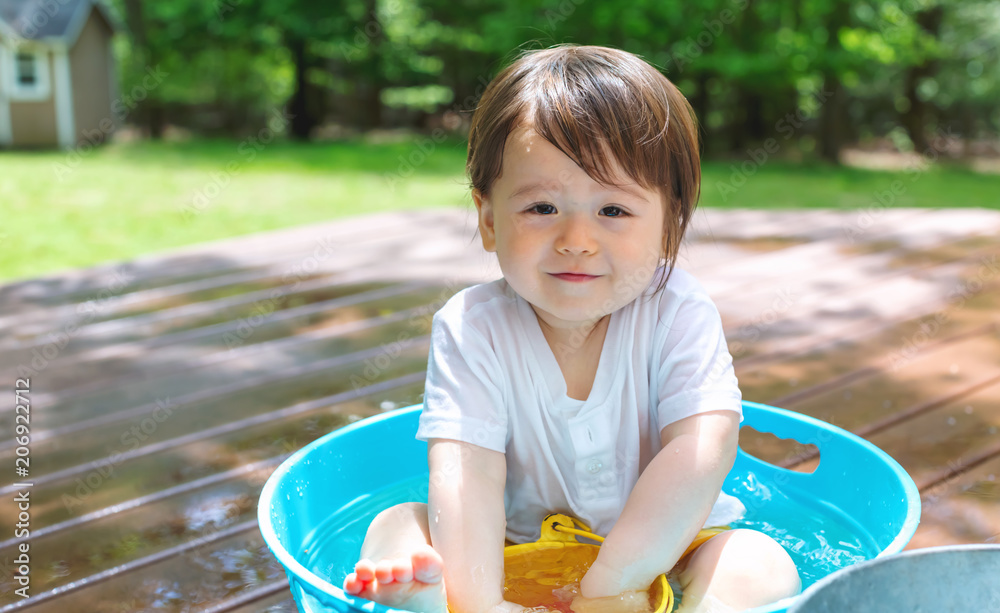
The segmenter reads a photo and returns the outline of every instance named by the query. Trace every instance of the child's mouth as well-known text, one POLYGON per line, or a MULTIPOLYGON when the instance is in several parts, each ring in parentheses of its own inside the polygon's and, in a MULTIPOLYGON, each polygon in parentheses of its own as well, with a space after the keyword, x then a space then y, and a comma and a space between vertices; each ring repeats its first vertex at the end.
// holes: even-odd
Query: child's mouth
POLYGON ((583 282, 591 280, 598 278, 597 276, 582 274, 566 273, 561 273, 557 274, 553 274, 553 276, 560 279, 565 281, 576 282, 583 282))

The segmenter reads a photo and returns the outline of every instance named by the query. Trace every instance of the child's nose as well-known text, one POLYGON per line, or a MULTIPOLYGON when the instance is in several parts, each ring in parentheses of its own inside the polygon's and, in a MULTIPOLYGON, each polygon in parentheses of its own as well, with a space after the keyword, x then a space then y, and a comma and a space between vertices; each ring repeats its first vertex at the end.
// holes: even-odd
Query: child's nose
POLYGON ((556 249, 561 252, 570 254, 589 253, 596 251, 596 243, 594 239, 589 220, 583 215, 570 214, 565 218, 556 241, 556 249))

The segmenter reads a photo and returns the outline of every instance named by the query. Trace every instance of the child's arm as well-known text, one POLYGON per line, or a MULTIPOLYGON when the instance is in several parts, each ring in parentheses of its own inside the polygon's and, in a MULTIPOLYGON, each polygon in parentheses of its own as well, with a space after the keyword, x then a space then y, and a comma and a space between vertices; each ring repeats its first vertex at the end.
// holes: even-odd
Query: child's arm
POLYGON ((662 448, 639 477, 618 520, 602 545, 596 561, 581 582, 581 593, 585 599, 611 596, 630 590, 646 590, 657 576, 673 567, 702 526, 736 457, 740 417, 735 411, 721 410, 697 414, 670 424, 661 431, 662 448))
POLYGON ((524 608, 503 600, 503 553, 506 523, 504 501, 506 470, 505 456, 501 453, 470 444, 448 439, 432 439, 429 443, 429 457, 430 476, 428 498, 428 520, 432 546, 442 557, 444 564, 444 578, 449 607, 457 613, 513 613, 524 608))

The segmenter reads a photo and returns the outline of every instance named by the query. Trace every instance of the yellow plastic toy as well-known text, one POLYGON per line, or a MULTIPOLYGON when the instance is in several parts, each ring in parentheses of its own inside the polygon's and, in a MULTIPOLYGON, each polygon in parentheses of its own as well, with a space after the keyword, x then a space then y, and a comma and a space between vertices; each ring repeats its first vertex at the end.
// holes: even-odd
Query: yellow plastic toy
MULTIPOLYGON (((558 588, 579 582, 597 557, 600 545, 579 542, 576 537, 581 536, 601 543, 605 539, 591 532, 590 528, 580 521, 563 514, 551 514, 545 517, 541 525, 541 534, 538 541, 507 546, 504 551, 505 576, 504 599, 528 607, 544 607, 570 613, 569 602, 559 600, 552 592, 558 588)), ((656 613, 665 613, 672 610, 674 603, 674 595, 665 574, 661 574, 649 589, 651 606, 656 613)), ((709 539, 729 528, 702 529, 683 555, 688 555, 709 539)))

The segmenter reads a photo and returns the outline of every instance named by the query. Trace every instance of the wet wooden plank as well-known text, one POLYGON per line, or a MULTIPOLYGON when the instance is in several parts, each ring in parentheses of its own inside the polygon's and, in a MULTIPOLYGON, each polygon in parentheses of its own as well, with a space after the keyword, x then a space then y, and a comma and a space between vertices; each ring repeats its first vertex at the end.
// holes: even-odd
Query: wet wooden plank
MULTIPOLYGON (((115 334, 142 337, 155 336, 211 324, 213 314, 217 318, 226 317, 225 321, 248 315, 255 306, 263 304, 276 310, 313 303, 377 289, 381 284, 369 284, 357 286, 337 285, 335 275, 316 275, 311 278, 283 284, 280 279, 259 280, 196 291, 173 297, 168 302, 136 308, 123 309, 113 313, 106 310, 78 327, 74 332, 73 350, 80 350, 81 338, 98 337, 101 342, 122 342, 123 338, 114 338, 115 334)), ((21 350, 33 348, 50 341, 65 323, 54 317, 37 323, 18 325, 18 338, 0 341, 0 349, 21 350)), ((4 355, 5 361, 12 361, 10 355, 4 355)))
POLYGON ((918 548, 947 545, 987 543, 1000 544, 1000 456, 971 467, 959 474, 923 491, 921 523, 908 548, 918 548))
MULTIPOLYGON (((993 359, 992 382, 982 386, 970 393, 919 415, 905 422, 905 427, 893 427, 870 436, 870 440, 893 455, 903 465, 921 490, 926 490, 973 465, 1000 456, 1000 343, 997 338, 990 348, 980 345, 979 350, 993 359)), ((947 372, 957 374, 960 369, 970 364, 954 362, 947 372)), ((970 351, 975 352, 978 348, 970 347, 970 351)))
POLYGON ((298 610, 287 586, 287 580, 267 585, 255 592, 251 592, 242 597, 228 599, 205 609, 202 613, 297 613, 298 610))
POLYGON ((284 385, 265 396, 259 389, 232 399, 200 404, 169 404, 170 413, 155 413, 148 419, 126 421, 115 427, 102 427, 120 435, 115 446, 106 446, 108 439, 99 437, 100 432, 82 431, 73 436, 82 439, 80 444, 54 442, 39 449, 39 458, 50 455, 33 474, 37 498, 44 492, 89 476, 97 468, 97 472, 116 470, 119 465, 131 466, 141 461, 155 465, 166 463, 163 457, 177 454, 186 447, 204 448, 209 438, 251 431, 256 428, 276 428, 295 417, 324 410, 325 406, 345 402, 369 389, 420 383, 420 377, 414 376, 412 369, 426 365, 425 356, 404 360, 366 387, 355 390, 336 379, 324 375, 302 383, 306 390, 294 395, 295 384, 284 385), (233 408, 246 404, 246 409, 239 413, 233 408), (216 415, 211 411, 217 408, 225 414, 216 415))
MULTIPOLYGON (((184 416, 196 426, 182 434, 167 431, 166 425, 173 420, 146 422, 130 422, 119 428, 108 428, 113 438, 99 439, 97 444, 86 448, 86 456, 60 456, 67 463, 60 469, 33 475, 32 508, 42 526, 138 496, 251 462, 273 457, 288 450, 285 420, 322 414, 331 406, 349 403, 353 408, 335 411, 335 425, 342 426, 361 416, 373 414, 379 409, 365 405, 353 406, 352 399, 362 397, 370 390, 381 390, 387 397, 382 402, 402 399, 417 400, 422 389, 421 378, 410 373, 356 391, 352 390, 286 406, 274 401, 261 403, 256 416, 233 423, 214 419, 202 428, 198 427, 203 414, 184 416), (125 433, 132 437, 121 440, 125 433), (242 443, 247 439, 255 444, 242 443)), ((16 516, 15 509, 4 506, 1 517, 6 520, 16 516)), ((0 490, 5 495, 14 491, 13 486, 5 485, 0 490)), ((170 417, 180 417, 184 414, 179 410, 170 417)))
POLYGON ((263 542, 255 523, 251 520, 191 542, 152 558, 135 560, 131 566, 125 565, 111 569, 103 575, 94 575, 83 581, 68 586, 62 591, 40 593, 30 611, 63 613, 66 609, 66 601, 72 601, 74 610, 102 613, 163 609, 197 610, 231 597, 241 591, 251 590, 279 579, 285 574, 263 542))
MULTIPOLYGON (((121 511, 107 513, 66 529, 52 530, 34 538, 31 545, 37 565, 58 570, 35 580, 36 591, 50 591, 149 556, 154 556, 246 521, 255 521, 257 497, 265 479, 286 455, 332 430, 370 415, 419 402, 422 380, 337 405, 322 406, 275 423, 245 429, 199 441, 152 456, 121 463, 107 479, 76 479, 32 489, 32 516, 37 525, 50 526, 121 505, 138 496, 151 495, 168 488, 177 488, 179 493, 121 511), (233 476, 198 487, 197 481, 212 481, 212 477, 229 471, 233 476), (248 473, 239 471, 240 467, 257 464, 260 468, 248 473)), ((14 539, 0 544, 0 558, 14 554, 14 539)), ((17 603, 9 589, 3 593, 17 603)))
MULTIPOLYGON (((409 331, 410 337, 417 335, 424 319, 425 306, 441 299, 443 290, 435 287, 397 285, 344 299, 334 299, 336 305, 310 305, 243 318, 177 333, 93 348, 79 354, 59 355, 56 360, 42 364, 38 370, 46 372, 39 380, 38 392, 46 404, 59 404, 70 398, 140 382, 148 391, 156 385, 148 379, 172 376, 198 378, 195 371, 209 368, 228 369, 240 368, 244 375, 260 368, 270 369, 313 360, 323 356, 366 348, 385 341, 369 331, 386 323, 409 331)), ((385 334, 399 335, 401 329, 385 334)))
POLYGON ((724 303, 719 305, 724 320, 730 320, 727 339, 735 360, 770 360, 772 355, 791 355, 802 352, 809 346, 851 337, 864 328, 871 330, 891 327, 897 322, 944 309, 960 287, 963 275, 979 266, 977 261, 947 264, 922 271, 920 276, 897 275, 863 287, 824 296, 825 300, 796 299, 783 294, 780 287, 774 290, 771 303, 754 310, 738 305, 739 315, 733 315, 724 303))
POLYGON ((858 333, 841 337, 802 352, 776 357, 769 361, 736 360, 741 388, 757 396, 783 403, 788 396, 801 393, 805 389, 849 374, 861 368, 892 368, 907 361, 919 353, 942 343, 947 343, 981 331, 983 327, 993 325, 1000 310, 1000 282, 983 288, 975 294, 970 294, 961 305, 947 303, 936 309, 933 304, 925 305, 925 312, 914 317, 874 327, 862 324, 858 326, 858 333))
MULTIPOLYGON (((998 331, 1000 323, 996 312, 982 313, 978 319, 968 312, 964 321, 976 323, 949 337, 913 345, 911 336, 899 336, 894 331, 895 342, 880 346, 877 339, 872 343, 853 343, 813 356, 813 361, 773 363, 768 371, 741 377, 742 389, 758 398, 805 413, 867 435, 894 425, 890 419, 899 414, 909 416, 903 423, 909 423, 930 400, 972 389, 1000 374, 998 350, 998 331), (894 347, 913 348, 905 354, 894 347), (828 372, 823 369, 828 362, 832 369, 828 372), (867 358, 863 357, 866 351, 871 352, 867 358)), ((911 321, 908 329, 917 328, 917 342, 929 337, 911 321)))

